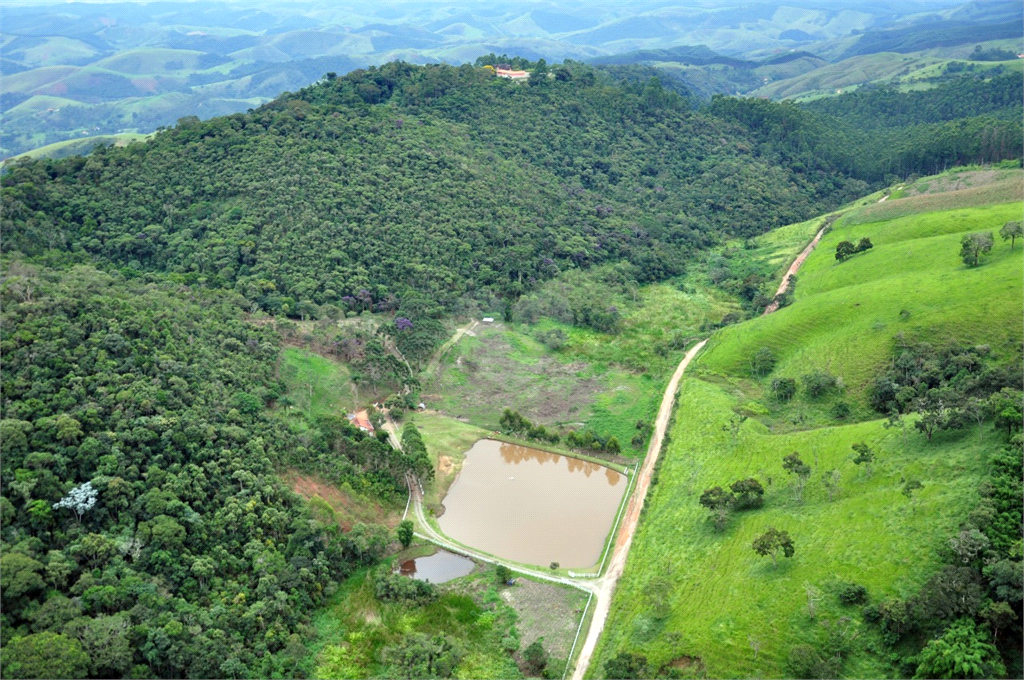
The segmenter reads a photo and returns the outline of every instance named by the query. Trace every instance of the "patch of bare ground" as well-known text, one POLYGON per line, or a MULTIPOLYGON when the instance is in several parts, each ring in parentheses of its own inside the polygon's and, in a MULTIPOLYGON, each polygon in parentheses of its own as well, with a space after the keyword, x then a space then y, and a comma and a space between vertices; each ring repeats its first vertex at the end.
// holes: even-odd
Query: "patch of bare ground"
POLYGON ((911 196, 940 193, 960 190, 988 185, 1006 178, 1006 173, 997 169, 987 168, 976 170, 953 173, 921 180, 905 187, 904 191, 906 196, 911 196))
POLYGON ((551 656, 562 659, 566 658, 570 650, 588 595, 578 590, 519 578, 516 585, 502 590, 503 600, 515 609, 519 616, 517 627, 520 632, 523 650, 539 638, 543 638, 542 644, 551 656))
POLYGON ((704 672, 705 668, 704 663, 701 658, 696 656, 682 655, 665 665, 665 668, 671 668, 678 669, 688 676, 695 675, 699 676, 704 672))
POLYGON ((933 192, 929 183, 926 193, 922 193, 867 206, 856 212, 846 219, 846 224, 850 225, 889 220, 918 213, 949 210, 1019 201, 1024 197, 1024 175, 1012 174, 983 185, 933 192))
POLYGON ((402 508, 393 508, 385 506, 376 501, 346 491, 316 476, 303 474, 292 469, 282 475, 283 481, 295 492, 307 500, 318 497, 328 503, 335 512, 340 525, 347 531, 356 523, 372 523, 381 524, 393 528, 401 521, 402 508))
POLYGON ((505 408, 516 410, 534 422, 546 425, 579 420, 605 386, 600 379, 578 377, 589 368, 585 362, 563 363, 549 356, 541 356, 528 362, 514 360, 513 348, 500 328, 488 328, 477 332, 477 343, 471 352, 457 356, 455 364, 442 367, 439 381, 454 399, 449 402, 455 416, 464 415, 458 409, 464 406, 466 412, 492 412, 495 418, 505 408), (466 380, 446 379, 449 371, 459 371, 466 380))

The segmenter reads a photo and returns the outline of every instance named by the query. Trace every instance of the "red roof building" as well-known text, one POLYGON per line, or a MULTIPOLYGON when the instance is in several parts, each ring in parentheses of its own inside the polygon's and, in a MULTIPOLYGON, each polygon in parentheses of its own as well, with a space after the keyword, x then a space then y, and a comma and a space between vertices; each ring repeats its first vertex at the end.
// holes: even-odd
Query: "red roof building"
POLYGON ((352 424, 362 430, 372 434, 374 433, 374 428, 369 418, 366 410, 362 410, 350 416, 349 419, 352 424))

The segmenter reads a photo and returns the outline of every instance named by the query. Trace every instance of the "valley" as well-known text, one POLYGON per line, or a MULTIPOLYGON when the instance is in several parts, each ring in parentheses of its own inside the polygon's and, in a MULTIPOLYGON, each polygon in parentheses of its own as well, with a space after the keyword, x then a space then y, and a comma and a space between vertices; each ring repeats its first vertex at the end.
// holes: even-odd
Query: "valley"
MULTIPOLYGON (((943 76, 924 87, 870 87, 802 103, 719 96, 699 106, 637 65, 517 60, 532 75, 522 83, 499 77, 488 64, 418 66, 398 60, 321 80, 241 114, 183 121, 140 141, 64 158, 18 159, 0 175, 0 352, 2 654, 4 677, 468 678, 949 677, 968 674, 943 649, 970 649, 973 677, 1021 675, 1021 440, 1024 376, 1021 83, 1014 72, 943 76)), ((865 30, 863 43, 912 52, 924 33, 865 30)), ((650 44, 630 47, 686 59, 714 57, 650 44)), ((829 58, 862 56, 852 37, 829 58)))

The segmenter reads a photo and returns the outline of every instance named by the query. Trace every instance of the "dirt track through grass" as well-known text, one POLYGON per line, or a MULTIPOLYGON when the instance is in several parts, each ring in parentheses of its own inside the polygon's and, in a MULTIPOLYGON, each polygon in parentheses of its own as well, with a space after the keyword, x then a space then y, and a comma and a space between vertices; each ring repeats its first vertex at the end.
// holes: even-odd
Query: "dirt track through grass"
POLYGON ((610 610, 611 600, 618 580, 624 570, 628 555, 657 461, 662 449, 662 443, 675 406, 675 397, 679 382, 686 368, 699 351, 705 346, 705 339, 689 350, 677 368, 666 388, 644 464, 638 473, 638 479, 620 527, 615 546, 605 574, 596 584, 597 603, 595 613, 573 673, 573 680, 582 680, 586 671, 610 610))

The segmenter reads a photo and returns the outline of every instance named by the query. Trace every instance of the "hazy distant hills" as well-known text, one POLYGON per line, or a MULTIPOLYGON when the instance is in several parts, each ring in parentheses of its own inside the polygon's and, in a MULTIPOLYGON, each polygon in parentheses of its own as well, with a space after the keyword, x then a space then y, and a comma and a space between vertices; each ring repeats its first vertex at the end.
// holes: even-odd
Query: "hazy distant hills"
MULTIPOLYGON (((777 87, 780 82, 842 64, 843 60, 883 52, 910 52, 984 42, 1013 51, 1021 51, 1021 6, 1017 1, 960 4, 954 0, 765 3, 670 1, 649 0, 627 5, 615 2, 593 3, 516 2, 465 5, 413 2, 356 5, 318 2, 270 2, 244 7, 231 3, 78 3, 3 7, 0 41, 0 108, 3 112, 2 157, 7 157, 57 142, 103 134, 146 133, 188 115, 207 117, 254 108, 283 92, 298 90, 330 71, 338 73, 399 59, 415 63, 461 63, 490 52, 553 61, 569 58, 603 64, 647 64, 671 70, 697 95, 754 92, 770 97, 817 92, 814 87, 777 87)), ((830 88, 843 78, 833 74, 808 83, 830 88)))

